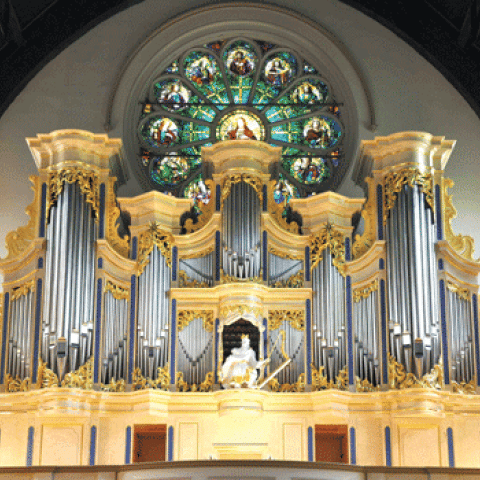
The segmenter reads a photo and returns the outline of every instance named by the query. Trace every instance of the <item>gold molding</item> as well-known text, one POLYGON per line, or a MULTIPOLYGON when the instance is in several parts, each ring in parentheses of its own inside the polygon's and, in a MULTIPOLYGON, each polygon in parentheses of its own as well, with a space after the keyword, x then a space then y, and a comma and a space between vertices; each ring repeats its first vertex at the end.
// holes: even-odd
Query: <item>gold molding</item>
POLYGON ((418 168, 405 168, 401 170, 388 173, 385 177, 385 188, 384 211, 384 216, 383 220, 385 225, 388 218, 388 212, 394 207, 397 195, 405 184, 413 188, 416 185, 420 186, 426 197, 426 200, 434 213, 433 175, 430 173, 421 173, 418 168))
POLYGON ((361 212, 361 215, 364 220, 364 231, 362 235, 357 234, 353 243, 352 251, 352 255, 354 259, 361 257, 374 243, 376 239, 376 223, 375 219, 376 207, 376 198, 375 183, 373 178, 369 177, 364 179, 368 186, 368 198, 361 212))
POLYGON ((345 275, 345 271, 343 267, 345 264, 345 236, 331 224, 327 223, 322 231, 310 237, 311 249, 311 271, 323 260, 323 251, 328 247, 330 248, 333 259, 333 264, 344 277, 345 275))
POLYGON ((358 288, 353 290, 353 300, 354 302, 358 302, 362 299, 369 298, 370 294, 378 290, 379 286, 378 278, 374 280, 374 281, 367 285, 368 286, 358 288))
POLYGON ((199 230, 205 226, 209 221, 212 217, 214 210, 215 212, 216 198, 216 190, 215 183, 211 180, 205 180, 204 185, 209 189, 211 193, 210 200, 207 204, 201 202, 198 207, 202 213, 198 217, 198 221, 194 224, 192 219, 188 218, 185 222, 184 227, 187 234, 195 232, 199 230))
POLYGON ((260 203, 264 202, 263 201, 263 183, 262 179, 258 176, 254 174, 246 173, 238 173, 229 175, 225 178, 222 186, 221 201, 221 209, 223 210, 224 202, 229 195, 231 191, 232 185, 237 184, 243 181, 253 187, 259 198, 260 203))
POLYGON ((458 234, 456 236, 453 232, 452 221, 457 215, 457 211, 453 204, 452 199, 453 195, 448 193, 448 189, 452 188, 454 184, 453 180, 446 178, 442 178, 443 202, 443 209, 445 238, 452 248, 462 257, 471 261, 476 261, 473 259, 474 247, 474 240, 471 236, 458 234))
POLYGON ((441 390, 443 386, 444 375, 443 366, 441 363, 434 366, 430 373, 426 374, 419 380, 413 373, 406 373, 404 365, 397 362, 395 358, 389 353, 388 362, 388 376, 390 389, 426 388, 441 390))
POLYGON ((40 196, 41 186, 40 177, 31 175, 29 178, 33 185, 31 188, 34 192, 34 199, 30 205, 28 205, 25 211, 29 218, 27 225, 19 227, 15 230, 7 234, 5 240, 5 246, 8 252, 5 259, 8 259, 16 257, 20 255, 36 237, 37 228, 40 217, 39 213, 40 207, 40 196))
POLYGON ((292 328, 301 331, 305 330, 305 310, 295 309, 297 310, 268 310, 268 327, 269 331, 278 329, 283 322, 289 322, 292 328))
POLYGON ((16 300, 22 296, 26 295, 31 291, 32 293, 35 292, 35 283, 34 279, 32 279, 12 291, 12 301, 16 300))
POLYGON ((108 280, 106 282, 104 291, 105 293, 109 291, 111 292, 113 297, 118 300, 124 300, 122 299, 128 300, 129 296, 129 289, 121 287, 115 284, 112 281, 108 280))
POLYGON ((176 388, 177 392, 212 392, 214 383, 214 372, 208 372, 205 377, 204 381, 198 385, 194 384, 189 385, 183 378, 183 372, 176 372, 176 388))
POLYGON ((204 281, 200 282, 200 281, 190 278, 184 270, 179 270, 179 275, 178 273, 179 281, 179 288, 209 288, 208 282, 204 281))
POLYGON ((142 273, 149 261, 149 255, 152 251, 154 246, 157 246, 162 254, 165 258, 168 266, 172 267, 172 248, 174 241, 173 236, 169 233, 161 230, 159 222, 150 222, 148 229, 140 234, 138 241, 138 276, 142 273))
POLYGON ((280 385, 277 379, 273 378, 268 384, 270 391, 275 392, 285 393, 290 392, 294 393, 299 392, 304 392, 306 385, 305 377, 305 373, 301 373, 298 378, 297 382, 293 384, 282 384, 280 385))
POLYGON ((268 183, 267 196, 267 205, 268 211, 275 220, 278 225, 289 232, 295 234, 300 234, 300 226, 295 222, 288 223, 283 216, 283 206, 276 203, 273 194, 277 180, 272 180, 268 183))
POLYGON ((99 181, 98 174, 95 172, 76 167, 72 167, 59 170, 51 171, 48 176, 48 188, 46 214, 47 219, 51 207, 62 191, 65 183, 73 184, 78 183, 80 187, 81 193, 85 195, 85 201, 91 204, 96 217, 98 220, 99 210, 99 181))
POLYGON ((168 362, 164 367, 158 367, 157 372, 158 372, 156 381, 142 376, 140 368, 135 368, 133 372, 132 385, 134 390, 140 390, 152 388, 167 391, 169 390, 170 383, 169 364, 168 362))
POLYGON ((177 322, 178 332, 180 332, 192 322, 195 318, 201 318, 203 325, 204 329, 208 332, 213 332, 214 326, 214 312, 211 310, 179 310, 177 318, 177 322))
POLYGON ((461 299, 465 300, 470 301, 471 299, 472 292, 468 289, 467 288, 463 288, 449 280, 447 280, 447 289, 453 293, 456 293, 461 299))
POLYGON ((124 257, 129 258, 130 247, 129 238, 128 236, 121 237, 118 232, 116 223, 120 216, 120 209, 117 204, 114 188, 116 181, 116 177, 109 177, 108 182, 108 192, 106 204, 106 239, 115 251, 124 257))
POLYGON ((78 388, 86 390, 91 390, 93 387, 93 368, 94 358, 92 355, 88 361, 83 365, 79 367, 76 371, 67 373, 64 379, 61 383, 61 387, 74 388, 78 388))
POLYGON ((303 269, 292 275, 286 280, 280 280, 271 285, 272 288, 304 288, 304 273, 303 269))

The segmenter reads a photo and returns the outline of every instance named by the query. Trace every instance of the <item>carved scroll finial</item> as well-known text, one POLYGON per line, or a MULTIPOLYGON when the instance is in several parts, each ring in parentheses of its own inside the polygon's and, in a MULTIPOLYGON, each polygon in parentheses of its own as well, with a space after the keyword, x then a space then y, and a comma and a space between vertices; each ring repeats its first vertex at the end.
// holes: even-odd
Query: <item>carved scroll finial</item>
POLYGON ((179 332, 189 325, 194 319, 200 318, 202 321, 204 329, 208 332, 213 332, 214 324, 214 312, 207 310, 181 310, 178 314, 177 324, 179 332))
POLYGON ((311 246, 311 259, 312 257, 311 270, 313 270, 323 259, 323 252, 326 248, 330 248, 331 253, 333 257, 333 264, 343 276, 344 272, 342 267, 345 263, 345 236, 331 224, 327 223, 324 229, 319 233, 312 235, 310 240, 311 246))
POLYGON ((138 256, 139 274, 141 274, 149 261, 149 256, 155 245, 160 251, 165 258, 167 265, 171 267, 172 263, 172 250, 174 239, 170 233, 162 231, 158 222, 151 222, 149 225, 148 230, 144 231, 139 237, 139 252, 138 256))

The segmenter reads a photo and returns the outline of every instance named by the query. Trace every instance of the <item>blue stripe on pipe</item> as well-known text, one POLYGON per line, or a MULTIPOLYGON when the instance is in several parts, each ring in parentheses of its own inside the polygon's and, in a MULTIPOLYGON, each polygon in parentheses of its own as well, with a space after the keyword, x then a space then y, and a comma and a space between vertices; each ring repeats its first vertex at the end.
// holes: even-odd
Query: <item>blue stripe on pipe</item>
POLYGON ((352 300, 351 277, 347 275, 346 280, 346 308, 347 318, 348 352, 348 371, 349 385, 354 385, 354 381, 353 348, 353 335, 352 328, 353 330, 352 313, 352 300))
POLYGON ((267 192, 267 185, 263 185, 263 211, 266 212, 268 211, 267 192))
POLYGON ((130 301, 130 319, 129 340, 128 367, 128 371, 127 378, 128 384, 132 384, 134 361, 135 334, 135 327, 136 305, 136 276, 132 274, 131 278, 130 301))
POLYGON ((96 426, 92 426, 91 428, 90 435, 90 448, 89 465, 95 465, 96 449, 96 436, 97 430, 96 426))
POLYGON ((4 377, 6 358, 7 334, 8 321, 9 307, 9 292, 6 292, 4 296, 3 320, 2 341, 1 369, 0 372, 0 384, 4 384, 4 377))
POLYGON ((350 239, 346 238, 345 238, 345 259, 346 261, 350 261, 351 259, 350 239))
POLYGON ((313 454, 314 450, 314 444, 313 431, 313 427, 309 426, 311 427, 308 427, 308 460, 309 462, 313 462, 314 460, 313 454))
POLYGON ((268 279, 268 235, 266 231, 263 231, 263 244, 262 253, 263 257, 262 262, 263 276, 263 281, 267 281, 268 279))
POLYGON ((174 431, 173 426, 169 426, 168 431, 168 458, 167 456, 168 461, 173 461, 174 441, 174 431))
POLYGON ((449 465, 449 467, 455 467, 454 449, 453 438, 453 433, 452 428, 448 427, 447 430, 448 451, 449 465))
POLYGON ((172 299, 171 324, 171 350, 170 371, 171 379, 175 382, 175 366, 176 344, 176 299, 172 299))
POLYGON ((351 426, 350 431, 350 464, 355 465, 356 465, 356 435, 355 428, 351 426))
POLYGON ((382 343, 382 364, 383 384, 388 384, 388 373, 387 350, 387 324, 386 301, 386 295, 385 280, 382 279, 380 282, 380 292, 381 314, 382 343))
POLYGON ((477 376, 477 386, 480 386, 480 344, 479 337, 478 314, 478 305, 477 294, 473 294, 472 297, 473 316, 474 320, 474 332, 475 352, 475 356, 477 373, 476 378, 477 376))
POLYGON ((435 220, 437 228, 437 240, 442 240, 443 238, 443 230, 442 215, 441 196, 440 187, 439 185, 435 185, 435 211, 436 209, 435 216, 435 220))
POLYGON ((33 458, 34 436, 34 428, 32 425, 28 430, 27 448, 26 461, 26 466, 28 467, 32 466, 33 462, 33 458))
POLYGON ((132 260, 136 260, 137 258, 138 240, 138 239, 135 235, 132 239, 131 244, 131 258, 132 260))
POLYGON ((307 356, 307 384, 310 385, 312 384, 312 370, 311 366, 312 362, 312 355, 311 324, 311 303, 310 299, 306 299, 306 318, 307 350, 306 352, 307 356))
POLYGON ((306 245, 305 250, 305 281, 310 281, 310 272, 311 274, 310 267, 310 247, 306 245))
POLYGON ((34 343, 32 369, 32 383, 36 385, 37 379, 38 369, 39 349, 40 333, 41 311, 41 305, 43 285, 42 280, 38 278, 37 283, 35 311, 34 338, 34 343))
POLYGON ((220 211, 221 209, 221 188, 219 184, 217 184, 216 187, 216 196, 215 200, 216 204, 216 211, 220 211))
POLYGON ((383 241, 383 189, 381 185, 377 185, 377 221, 378 239, 383 241))
POLYGON ((220 281, 220 265, 221 243, 220 232, 218 229, 215 234, 215 279, 216 281, 220 281))
POLYGON ((131 445, 132 429, 129 425, 126 429, 126 433, 125 452, 125 464, 130 464, 131 462, 131 445))
POLYGON ((43 262, 43 257, 39 257, 38 259, 37 268, 39 269, 43 269, 44 261, 43 262))
POLYGON ((95 332, 94 355, 94 383, 98 383, 99 356, 100 350, 100 337, 102 305, 102 279, 97 279, 97 302, 96 309, 95 332))
POLYGON ((440 280, 439 289, 440 293, 441 313, 442 347, 444 370, 444 381, 445 385, 450 385, 449 372, 449 357, 448 346, 446 322, 446 305, 445 284, 444 279, 440 280))
POLYGON ((100 187, 99 202, 99 238, 102 239, 105 237, 105 188, 106 188, 104 183, 101 183, 100 187))
POLYGON ((41 238, 45 237, 46 221, 46 206, 47 188, 47 184, 42 182, 41 201, 40 213, 39 226, 39 237, 41 238))
POLYGON ((218 362, 219 342, 219 334, 218 330, 219 326, 219 321, 218 317, 215 321, 215 358, 214 363, 215 367, 214 370, 215 380, 215 384, 219 383, 218 382, 218 362))
MULTIPOLYGON (((264 336, 263 355, 264 360, 268 357, 268 323, 267 318, 263 318, 264 336)), ((265 366, 264 371, 264 375, 267 376, 267 372, 268 370, 267 366, 265 366)))
POLYGON ((172 249, 172 281, 176 281, 177 279, 177 265, 178 249, 175 245, 172 249))
POLYGON ((385 429, 385 441, 386 461, 386 466, 392 466, 391 451, 391 438, 390 427, 387 426, 385 429))

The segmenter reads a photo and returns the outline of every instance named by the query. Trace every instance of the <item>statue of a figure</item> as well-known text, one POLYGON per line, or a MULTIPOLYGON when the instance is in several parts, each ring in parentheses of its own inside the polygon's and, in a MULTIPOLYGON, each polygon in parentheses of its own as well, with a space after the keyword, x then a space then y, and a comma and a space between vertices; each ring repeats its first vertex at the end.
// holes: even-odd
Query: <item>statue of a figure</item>
POLYGON ((224 388, 255 388, 257 379, 257 370, 265 365, 270 360, 257 361, 254 350, 250 346, 250 341, 248 335, 242 335, 242 347, 232 349, 232 352, 225 361, 222 367, 221 382, 224 388))

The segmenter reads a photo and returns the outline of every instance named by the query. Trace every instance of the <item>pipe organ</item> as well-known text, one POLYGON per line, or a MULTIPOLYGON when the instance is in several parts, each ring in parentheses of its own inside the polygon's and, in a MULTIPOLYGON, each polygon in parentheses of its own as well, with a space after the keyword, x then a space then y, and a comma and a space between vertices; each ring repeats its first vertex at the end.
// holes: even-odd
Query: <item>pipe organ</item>
POLYGON ((274 202, 275 166, 281 159, 281 149, 253 140, 227 140, 203 149, 202 156, 209 173, 199 195, 208 193, 202 201, 150 192, 134 198, 117 198, 111 170, 121 165, 121 142, 78 130, 65 130, 27 140, 40 172, 34 181, 35 199, 29 208, 30 222, 6 238, 9 255, 0 262, 4 276, 2 313, 3 317, 0 381, 5 391, 23 391, 63 386, 112 392, 148 389, 188 392, 220 390, 219 372, 225 359, 221 333, 228 328, 229 350, 234 350, 237 332, 255 331, 257 360, 269 360, 261 370, 257 388, 286 393, 334 389, 363 392, 420 387, 474 393, 479 387, 478 277, 480 263, 472 258, 472 239, 453 234, 451 221, 455 213, 448 190, 451 184, 442 174, 455 142, 417 132, 406 132, 363 142, 360 162, 354 174, 355 181, 365 188, 366 198, 352 199, 330 192, 288 200, 296 221, 287 222, 282 205, 274 202), (200 221, 182 220, 195 203, 200 221), (127 219, 126 236, 118 233, 120 218, 127 219), (363 218, 363 232, 355 235, 359 213, 363 218))

